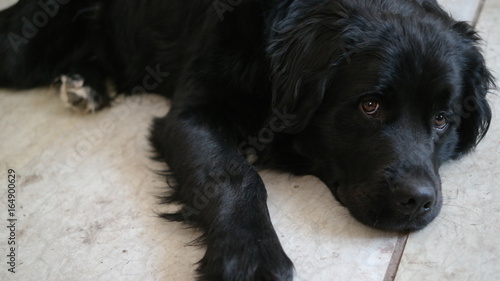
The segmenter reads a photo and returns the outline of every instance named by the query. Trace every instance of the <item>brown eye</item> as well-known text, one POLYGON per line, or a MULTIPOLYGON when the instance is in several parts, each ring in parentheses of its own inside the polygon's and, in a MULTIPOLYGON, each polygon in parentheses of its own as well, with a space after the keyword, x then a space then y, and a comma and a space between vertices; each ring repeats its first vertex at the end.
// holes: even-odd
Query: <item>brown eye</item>
POLYGON ((370 100, 362 103, 361 104, 361 108, 366 115, 378 117, 380 110, 380 105, 378 101, 370 100))
POLYGON ((434 125, 436 129, 441 130, 445 129, 446 128, 448 124, 448 120, 444 114, 440 114, 436 116, 434 120, 434 125))

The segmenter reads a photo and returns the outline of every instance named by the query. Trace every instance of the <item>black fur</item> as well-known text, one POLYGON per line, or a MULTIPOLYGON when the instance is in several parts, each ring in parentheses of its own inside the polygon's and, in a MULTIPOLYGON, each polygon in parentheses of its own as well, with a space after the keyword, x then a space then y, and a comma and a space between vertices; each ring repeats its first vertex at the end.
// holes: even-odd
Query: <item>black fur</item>
POLYGON ((477 47, 479 39, 473 28, 464 22, 456 22, 432 0, 285 0, 279 1, 239 0, 205 0, 181 1, 159 0, 50 0, 40 1, 23 0, 0 14, 0 87, 30 88, 49 84, 61 75, 79 74, 97 93, 96 100, 102 108, 111 101, 105 82, 111 80, 119 93, 131 94, 152 91, 173 99, 173 106, 167 115, 154 121, 150 139, 159 159, 167 162, 172 172, 168 177, 176 183, 162 203, 177 203, 183 206, 178 213, 161 215, 170 220, 185 222, 204 231, 200 240, 208 248, 198 267, 199 280, 292 280, 293 265, 284 252, 271 223, 266 204, 266 189, 254 166, 286 170, 298 174, 317 175, 358 220, 370 226, 391 231, 411 231, 423 228, 438 215, 442 202, 439 168, 442 163, 470 152, 486 133, 492 115, 485 96, 494 82, 477 47), (48 20, 44 23, 41 11, 46 13, 48 20))

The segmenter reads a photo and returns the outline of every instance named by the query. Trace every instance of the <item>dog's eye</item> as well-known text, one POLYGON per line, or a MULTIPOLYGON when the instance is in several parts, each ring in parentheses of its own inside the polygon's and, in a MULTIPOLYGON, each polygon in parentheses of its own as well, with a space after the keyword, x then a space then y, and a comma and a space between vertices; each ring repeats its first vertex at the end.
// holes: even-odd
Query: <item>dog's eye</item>
POLYGON ((448 121, 447 117, 443 114, 439 114, 435 117, 434 122, 434 124, 435 128, 439 130, 443 130, 447 127, 448 123, 448 121))
POLYGON ((369 100, 361 103, 361 108, 366 115, 377 117, 379 115, 380 111, 380 105, 378 101, 373 100, 369 100))

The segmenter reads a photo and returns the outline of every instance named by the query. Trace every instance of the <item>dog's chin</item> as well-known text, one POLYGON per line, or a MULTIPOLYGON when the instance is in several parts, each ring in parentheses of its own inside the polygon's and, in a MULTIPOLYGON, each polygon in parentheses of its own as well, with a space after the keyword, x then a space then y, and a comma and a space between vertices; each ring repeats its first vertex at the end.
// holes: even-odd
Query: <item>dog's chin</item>
POLYGON ((389 202, 382 202, 379 200, 371 202, 364 197, 366 200, 357 200, 351 197, 347 197, 345 193, 339 192, 339 186, 337 185, 334 187, 330 188, 337 201, 347 208, 353 217, 363 224, 376 229, 392 232, 412 232, 420 230, 429 225, 437 216, 440 212, 442 204, 442 199, 440 195, 437 199, 432 209, 428 212, 424 214, 416 216, 402 214, 389 202))
POLYGON ((414 217, 407 215, 403 215, 395 211, 391 211, 389 210, 381 212, 377 212, 375 206, 368 207, 363 209, 359 204, 355 207, 347 205, 346 206, 352 215, 360 222, 370 227, 381 230, 392 232, 411 232, 421 230, 427 226, 436 218, 439 213, 441 208, 441 204, 436 204, 435 208, 426 214, 414 217))
POLYGON ((427 215, 422 217, 411 219, 407 217, 396 217, 374 218, 360 215, 356 215, 351 211, 356 219, 362 223, 373 228, 385 231, 394 232, 412 232, 420 230, 424 228, 428 225, 435 219, 436 215, 432 214, 427 215))

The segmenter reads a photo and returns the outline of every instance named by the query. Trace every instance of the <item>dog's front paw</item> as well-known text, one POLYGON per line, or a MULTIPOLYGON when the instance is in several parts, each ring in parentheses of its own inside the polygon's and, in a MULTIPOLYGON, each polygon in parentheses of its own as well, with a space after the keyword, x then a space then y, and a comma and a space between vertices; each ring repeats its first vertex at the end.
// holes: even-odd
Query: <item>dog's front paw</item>
POLYGON ((94 112, 104 106, 103 99, 100 99, 99 95, 91 86, 85 85, 85 81, 83 77, 77 74, 73 75, 62 75, 55 80, 54 86, 58 88, 60 98, 65 106, 71 109, 79 112, 90 113, 94 112))
POLYGON ((210 244, 204 257, 200 262, 198 270, 200 281, 292 281, 294 269, 293 264, 283 250, 277 238, 275 239, 255 240, 251 241, 239 240, 235 240, 231 241, 227 239, 210 244))

